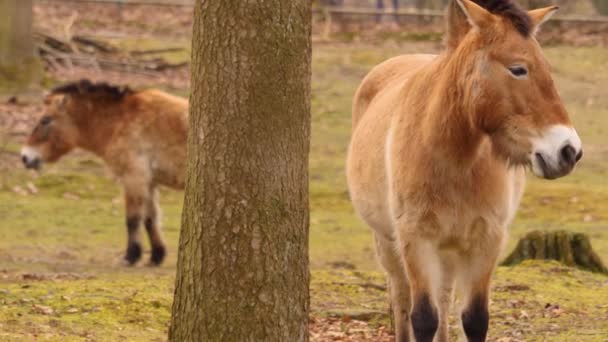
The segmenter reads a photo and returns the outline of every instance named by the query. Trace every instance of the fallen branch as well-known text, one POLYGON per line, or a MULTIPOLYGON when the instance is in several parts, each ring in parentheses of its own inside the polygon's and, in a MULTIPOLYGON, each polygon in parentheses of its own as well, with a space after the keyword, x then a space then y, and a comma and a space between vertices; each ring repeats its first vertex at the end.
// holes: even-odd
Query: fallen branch
POLYGON ((376 284, 372 283, 357 283, 337 282, 333 282, 331 283, 336 285, 343 286, 359 286, 359 287, 375 289, 381 291, 385 291, 387 290, 386 286, 376 284))
POLYGON ((145 50, 135 50, 130 52, 131 55, 139 56, 140 55, 155 54, 159 53, 176 52, 180 52, 186 50, 185 48, 181 47, 172 47, 170 48, 155 49, 145 50))
POLYGON ((53 69, 59 70, 63 67, 71 69, 76 65, 95 68, 97 70, 114 70, 122 72, 135 73, 150 76, 156 76, 151 72, 158 72, 170 69, 180 68, 188 65, 188 62, 174 63, 167 62, 161 58, 147 59, 137 59, 136 56, 143 56, 156 53, 183 51, 185 48, 177 47, 121 53, 117 48, 105 42, 89 37, 74 35, 70 41, 44 32, 36 32, 38 49, 43 60, 53 69))
POLYGON ((384 312, 375 310, 365 311, 360 311, 355 310, 351 311, 334 311, 328 312, 328 316, 338 317, 343 319, 346 318, 353 320, 369 322, 370 321, 376 321, 383 320, 388 318, 387 312, 384 312))

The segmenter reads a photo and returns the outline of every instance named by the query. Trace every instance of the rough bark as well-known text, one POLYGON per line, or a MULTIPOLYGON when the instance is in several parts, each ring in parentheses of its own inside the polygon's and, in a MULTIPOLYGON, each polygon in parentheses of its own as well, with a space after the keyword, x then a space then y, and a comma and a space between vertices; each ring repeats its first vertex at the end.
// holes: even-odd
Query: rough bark
POLYGON ((2 0, 0 3, 0 13, 2 13, 2 20, 0 20, 0 94, 4 94, 13 95, 31 89, 33 85, 39 82, 41 74, 41 66, 38 58, 35 52, 32 33, 32 0, 2 0))
POLYGON ((308 259, 308 159, 310 127, 311 0, 196 0, 194 12, 192 55, 192 85, 188 147, 189 160, 178 259, 175 295, 169 339, 174 341, 308 341, 309 282, 308 259))
POLYGON ((602 262, 599 256, 594 252, 589 239, 585 234, 579 233, 573 233, 565 231, 548 232, 532 231, 519 240, 518 244, 514 250, 501 264, 508 266, 518 264, 527 259, 556 260, 566 265, 580 268, 594 272, 608 274, 608 269, 602 262))

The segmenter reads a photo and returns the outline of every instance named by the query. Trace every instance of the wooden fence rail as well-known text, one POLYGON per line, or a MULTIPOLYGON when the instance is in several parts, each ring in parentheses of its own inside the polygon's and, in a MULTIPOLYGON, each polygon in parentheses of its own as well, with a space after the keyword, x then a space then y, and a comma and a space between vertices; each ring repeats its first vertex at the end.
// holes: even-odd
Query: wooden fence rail
MULTIPOLYGON (((348 7, 322 7, 318 6, 314 8, 314 12, 332 16, 337 15, 372 16, 377 18, 385 16, 400 17, 440 18, 444 15, 443 11, 419 9, 380 10, 375 9, 348 7)), ((194 0, 98 0, 34 0, 40 2, 63 2, 86 3, 116 4, 127 5, 144 5, 175 6, 181 7, 193 6, 194 0)), ((575 23, 608 23, 608 16, 590 16, 568 15, 561 15, 552 18, 552 21, 575 23)))
MULTIPOLYGON (((315 11, 319 13, 327 13, 331 15, 337 14, 348 15, 373 16, 414 17, 423 17, 430 18, 435 17, 439 18, 444 16, 444 11, 421 9, 410 9, 388 10, 381 10, 361 8, 335 7, 326 7, 322 8, 316 8, 315 11)), ((608 23, 608 16, 591 16, 569 15, 560 15, 552 18, 551 21, 563 22, 598 23, 608 23)))
POLYGON ((192 7, 194 4, 194 0, 33 0, 36 2, 45 2, 49 3, 56 2, 86 3, 112 4, 125 5, 150 5, 161 6, 184 7, 192 7))

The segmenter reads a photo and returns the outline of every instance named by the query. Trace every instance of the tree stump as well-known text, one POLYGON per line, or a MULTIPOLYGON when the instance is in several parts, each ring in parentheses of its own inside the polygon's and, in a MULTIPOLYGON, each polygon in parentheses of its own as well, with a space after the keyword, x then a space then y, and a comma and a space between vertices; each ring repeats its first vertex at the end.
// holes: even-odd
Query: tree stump
POLYGON ((503 266, 510 266, 518 264, 527 259, 548 260, 556 260, 566 265, 580 268, 586 270, 599 273, 608 274, 608 269, 603 263, 599 256, 593 250, 589 238, 586 234, 563 231, 548 232, 534 231, 529 233, 520 240, 514 250, 501 264, 503 266))

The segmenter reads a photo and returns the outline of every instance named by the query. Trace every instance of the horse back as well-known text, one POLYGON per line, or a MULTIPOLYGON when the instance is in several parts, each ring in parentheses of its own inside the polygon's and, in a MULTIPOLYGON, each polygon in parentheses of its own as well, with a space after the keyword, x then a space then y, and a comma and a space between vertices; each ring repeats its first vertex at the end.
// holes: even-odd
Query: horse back
POLYGON ((406 80, 419 69, 434 59, 437 55, 423 54, 415 54, 411 55, 403 55, 389 59, 373 68, 365 77, 356 92, 353 100, 352 115, 352 127, 353 131, 379 92, 396 83, 400 83, 406 80))
POLYGON ((136 170, 151 177, 154 182, 176 188, 182 188, 186 162, 186 150, 188 123, 188 100, 154 89, 149 89, 132 94, 123 104, 122 110, 123 114, 120 118, 121 122, 116 122, 117 133, 112 140, 110 151, 105 159, 119 177, 124 176, 129 172, 136 170))

